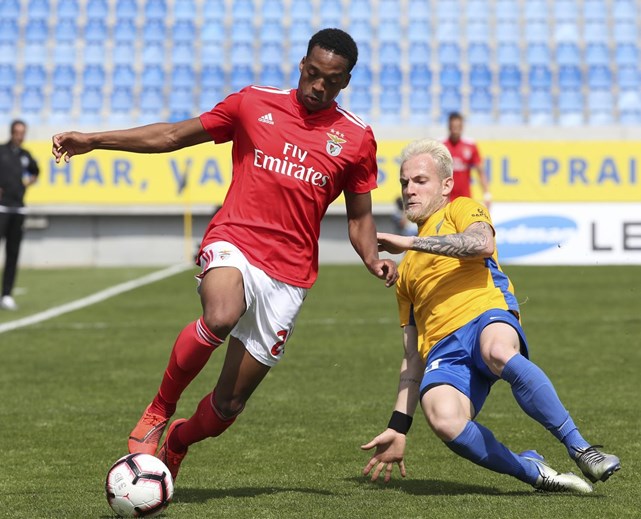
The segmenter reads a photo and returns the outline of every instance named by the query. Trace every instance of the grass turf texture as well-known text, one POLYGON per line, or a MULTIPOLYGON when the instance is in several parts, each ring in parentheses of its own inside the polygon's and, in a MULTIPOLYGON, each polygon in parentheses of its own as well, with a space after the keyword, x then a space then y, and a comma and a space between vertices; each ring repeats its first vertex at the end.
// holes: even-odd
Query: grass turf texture
MULTIPOLYGON (((173 518, 421 518, 529 518, 639 517, 640 466, 638 369, 641 364, 640 267, 554 268, 506 267, 515 284, 533 359, 547 372, 587 440, 604 444, 621 458, 623 469, 589 496, 534 493, 530 487, 510 477, 486 471, 454 455, 435 438, 418 412, 405 455, 409 477, 401 479, 396 468, 391 484, 372 484, 360 474, 369 456, 358 448, 385 427, 394 403, 401 349, 394 294, 358 266, 322 267, 318 283, 309 293, 283 361, 265 379, 234 426, 222 436, 191 447, 166 516, 173 518)), ((200 311, 190 271, 55 319, 0 335, 0 453, 0 518, 84 518, 113 516, 103 495, 104 478, 111 463, 125 453, 128 433, 155 392, 177 332, 200 311)), ((478 419, 515 451, 536 448, 560 471, 579 471, 567 456, 562 445, 518 408, 506 383, 497 383, 478 419)), ((20 299, 21 315, 82 296, 148 272, 140 270, 21 271, 20 284, 30 290, 20 299), (34 288, 40 283, 51 288, 44 292, 34 288)), ((175 417, 187 417, 215 383, 224 352, 219 350, 183 396, 175 417)), ((18 315, 0 312, 2 322, 18 315)))

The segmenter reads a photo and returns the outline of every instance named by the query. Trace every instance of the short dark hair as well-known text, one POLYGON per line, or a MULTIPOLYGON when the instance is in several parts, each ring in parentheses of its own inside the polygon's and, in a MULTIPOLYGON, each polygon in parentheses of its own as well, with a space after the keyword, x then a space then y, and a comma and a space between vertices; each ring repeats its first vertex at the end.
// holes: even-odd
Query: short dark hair
POLYGON ((454 111, 455 112, 451 112, 448 117, 448 122, 450 123, 454 120, 462 120, 464 119, 461 113, 454 111))
POLYGON ((12 134, 14 130, 17 125, 21 125, 25 127, 25 129, 27 125, 26 124, 23 120, 17 119, 16 119, 12 121, 10 125, 10 131, 12 134))
POLYGON ((345 58, 348 62, 348 72, 350 72, 357 63, 358 55, 358 50, 357 45, 351 36, 343 30, 335 28, 325 28, 313 35, 309 42, 306 55, 309 56, 314 47, 318 46, 325 50, 332 52, 345 58))

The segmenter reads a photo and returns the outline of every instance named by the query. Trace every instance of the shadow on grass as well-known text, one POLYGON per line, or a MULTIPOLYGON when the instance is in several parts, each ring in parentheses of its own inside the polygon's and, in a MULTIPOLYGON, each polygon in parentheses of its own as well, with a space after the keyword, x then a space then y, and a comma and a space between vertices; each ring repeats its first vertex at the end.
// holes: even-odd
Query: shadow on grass
POLYGON ((230 497, 240 498, 255 497, 262 495, 266 495, 293 492, 306 494, 329 495, 333 495, 333 493, 327 490, 297 487, 271 487, 257 487, 219 488, 188 488, 182 487, 177 489, 172 500, 173 503, 192 503, 205 502, 211 499, 220 499, 230 497))
POLYGON ((429 479, 393 480, 386 484, 381 481, 374 483, 369 480, 358 477, 352 477, 345 480, 363 487, 369 487, 373 490, 389 489, 403 492, 407 494, 419 496, 436 495, 464 495, 477 494, 489 496, 524 496, 529 497, 539 495, 566 497, 595 498, 600 498, 604 497, 597 494, 591 494, 587 496, 583 494, 559 493, 538 493, 525 487, 523 491, 515 490, 506 491, 493 487, 448 481, 429 479))

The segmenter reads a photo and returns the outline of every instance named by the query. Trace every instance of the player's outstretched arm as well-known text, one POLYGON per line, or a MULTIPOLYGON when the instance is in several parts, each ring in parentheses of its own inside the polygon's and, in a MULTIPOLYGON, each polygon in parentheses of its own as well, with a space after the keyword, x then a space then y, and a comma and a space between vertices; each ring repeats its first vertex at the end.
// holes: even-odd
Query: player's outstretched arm
POLYGON ((195 118, 175 123, 157 123, 129 129, 89 133, 75 132, 77 131, 59 133, 52 137, 52 153, 57 163, 64 159, 67 163, 72 156, 87 153, 96 149, 113 150, 141 153, 157 153, 174 151, 186 147, 210 141, 211 137, 203 128, 199 118, 195 118))
POLYGON ((406 441, 406 436, 392 429, 388 428, 369 442, 360 447, 364 450, 369 450, 376 447, 376 451, 363 470, 363 475, 368 476, 372 471, 371 478, 372 481, 376 481, 384 469, 385 471, 384 481, 388 483, 391 479, 394 464, 399 464, 400 472, 402 477, 406 477, 406 470, 404 462, 404 453, 406 441))

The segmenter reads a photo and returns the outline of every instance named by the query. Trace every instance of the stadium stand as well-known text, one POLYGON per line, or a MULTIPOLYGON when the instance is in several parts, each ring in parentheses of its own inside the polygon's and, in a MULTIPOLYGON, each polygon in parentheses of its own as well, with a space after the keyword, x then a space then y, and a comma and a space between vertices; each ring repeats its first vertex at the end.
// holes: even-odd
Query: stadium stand
POLYGON ((409 0, 0 0, 0 115, 7 117, 26 115, 58 120, 109 122, 114 105, 120 119, 136 121, 153 116, 165 121, 183 115, 193 116, 223 96, 249 82, 258 81, 284 87, 295 86, 298 65, 313 31, 328 25, 346 28, 359 43, 359 63, 353 73, 350 92, 341 97, 347 108, 370 120, 394 124, 439 124, 450 108, 469 112, 472 120, 484 124, 528 123, 540 125, 605 124, 633 124, 639 113, 641 22, 641 11, 633 0, 409 0), (179 79, 186 69, 191 70, 187 78, 179 79), (174 96, 175 80, 181 92, 174 96))

